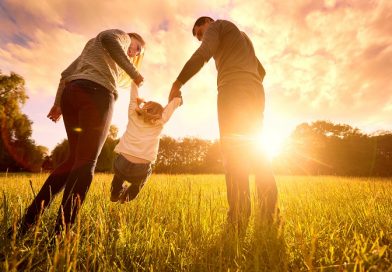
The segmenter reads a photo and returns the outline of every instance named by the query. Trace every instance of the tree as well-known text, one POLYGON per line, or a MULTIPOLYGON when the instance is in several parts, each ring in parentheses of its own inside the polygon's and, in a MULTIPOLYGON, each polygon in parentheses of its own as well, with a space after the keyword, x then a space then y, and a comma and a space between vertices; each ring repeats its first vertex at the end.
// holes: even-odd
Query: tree
POLYGON ((98 158, 96 169, 96 171, 103 172, 111 171, 112 169, 114 158, 115 156, 114 149, 118 142, 117 137, 118 132, 118 128, 114 125, 111 125, 109 129, 109 133, 101 152, 98 158))
POLYGON ((159 150, 155 164, 154 170, 159 173, 175 173, 181 164, 181 159, 179 155, 178 149, 179 147, 178 142, 174 139, 168 136, 164 136, 160 139, 159 150))
POLYGON ((51 156, 52 160, 53 168, 55 168, 65 160, 68 154, 69 149, 68 140, 66 139, 64 139, 61 143, 57 144, 53 150, 52 149, 51 156))
POLYGON ((209 173, 224 173, 224 170, 222 160, 220 145, 219 141, 213 141, 209 147, 204 159, 204 172, 209 173))
POLYGON ((310 124, 304 123, 297 126, 291 136, 282 156, 277 159, 285 162, 279 164, 279 170, 282 171, 285 164, 286 170, 289 174, 303 174, 318 175, 323 174, 346 175, 363 176, 372 174, 374 167, 374 152, 375 148, 374 141, 367 135, 362 133, 357 129, 345 124, 335 124, 325 121, 317 121, 310 124))
POLYGON ((4 170, 8 169, 12 171, 18 171, 22 170, 33 171, 39 171, 45 154, 43 149, 36 146, 34 141, 31 139, 32 133, 31 122, 26 115, 21 112, 21 106, 25 103, 28 98, 25 92, 24 86, 25 82, 23 78, 15 73, 11 72, 9 76, 5 75, 0 72, 0 127, 1 131, 0 144, 0 170, 4 170))
POLYGON ((373 174, 380 176, 392 176, 392 131, 386 131, 384 132, 378 133, 373 136, 373 141, 375 148, 374 161, 374 165, 373 174))
POLYGON ((201 139, 188 137, 178 140, 172 138, 168 136, 165 136, 161 138, 157 160, 155 164, 154 171, 158 173, 215 173, 222 173, 223 170, 220 158, 219 143, 201 139))
MULTIPOLYGON (((98 172, 104 172, 111 171, 115 154, 114 149, 118 142, 118 139, 116 139, 118 131, 117 127, 111 124, 108 136, 104 144, 100 154, 97 161, 96 170, 98 172)), ((68 154, 69 149, 68 140, 64 139, 62 142, 56 145, 51 154, 52 163, 54 168, 56 167, 65 160, 68 154)))

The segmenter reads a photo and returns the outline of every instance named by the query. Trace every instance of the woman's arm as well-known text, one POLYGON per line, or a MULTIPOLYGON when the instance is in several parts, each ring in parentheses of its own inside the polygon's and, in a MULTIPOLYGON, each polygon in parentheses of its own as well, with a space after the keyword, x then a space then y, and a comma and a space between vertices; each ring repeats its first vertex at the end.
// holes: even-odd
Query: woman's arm
POLYGON ((122 41, 127 43, 126 47, 129 47, 131 41, 130 37, 126 33, 119 30, 107 30, 102 32, 98 36, 103 46, 107 51, 113 60, 133 79, 139 77, 140 75, 134 65, 130 61, 127 56, 127 53, 122 46, 122 41), (123 39, 123 41, 120 40, 123 39))
POLYGON ((62 94, 65 87, 65 82, 66 84, 65 78, 72 75, 76 69, 80 59, 80 56, 72 62, 61 74, 61 77, 58 88, 56 93, 54 105, 60 107, 60 103, 62 94))

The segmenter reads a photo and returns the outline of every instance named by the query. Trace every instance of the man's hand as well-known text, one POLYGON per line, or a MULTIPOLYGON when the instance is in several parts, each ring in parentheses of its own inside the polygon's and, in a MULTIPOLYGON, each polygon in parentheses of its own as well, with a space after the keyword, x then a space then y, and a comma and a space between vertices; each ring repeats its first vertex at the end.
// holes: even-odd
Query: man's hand
POLYGON ((54 105, 53 106, 47 116, 50 119, 54 122, 58 122, 56 121, 60 120, 60 118, 62 114, 62 112, 60 106, 54 105))
POLYGON ((143 76, 139 74, 136 78, 133 79, 134 83, 139 87, 143 84, 144 80, 143 76))
POLYGON ((181 97, 181 93, 180 89, 182 85, 182 83, 180 81, 176 80, 173 84, 170 92, 168 101, 170 102, 173 98, 177 97, 181 97))

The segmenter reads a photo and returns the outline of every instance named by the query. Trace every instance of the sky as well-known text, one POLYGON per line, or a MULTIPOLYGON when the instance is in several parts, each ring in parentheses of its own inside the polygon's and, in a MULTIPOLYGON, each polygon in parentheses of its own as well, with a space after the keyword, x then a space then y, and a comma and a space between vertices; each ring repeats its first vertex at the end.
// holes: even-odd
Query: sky
MULTIPOLYGON (((146 81, 140 89, 140 95, 147 100, 152 100, 165 104, 172 84, 186 62, 200 44, 192 35, 192 27, 198 17, 207 15, 215 19, 231 20, 252 39, 257 55, 267 72, 264 82, 266 101, 264 125, 264 134, 271 148, 277 148, 299 123, 321 120, 348 124, 367 133, 373 133, 380 130, 392 130, 392 0, 307 0, 285 1, 268 0, 258 1, 234 0, 230 1, 210 0, 165 1, 119 0, 108 1, 98 0, 50 0, 0 0, 0 70, 4 75, 13 71, 24 77, 29 98, 21 110, 33 121, 33 138, 38 145, 43 145, 51 149, 66 137, 63 122, 53 123, 46 116, 53 103, 61 73, 80 53, 87 41, 103 30, 116 28, 141 34, 147 43, 144 60, 140 71, 146 81)), ((219 137, 216 107, 216 71, 213 58, 182 88, 184 105, 178 109, 164 129, 163 134, 176 138, 191 136, 214 140, 219 137)), ((115 107, 112 123, 119 128, 119 137, 124 132, 127 122, 127 111, 129 100, 129 90, 121 88, 115 107)))

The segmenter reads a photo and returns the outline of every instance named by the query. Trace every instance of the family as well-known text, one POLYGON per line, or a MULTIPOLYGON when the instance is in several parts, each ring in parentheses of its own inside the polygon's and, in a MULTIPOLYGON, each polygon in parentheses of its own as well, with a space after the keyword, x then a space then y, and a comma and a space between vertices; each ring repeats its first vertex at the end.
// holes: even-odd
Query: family
POLYGON ((251 40, 231 22, 226 20, 216 20, 205 16, 197 19, 192 29, 192 34, 202 43, 185 64, 172 85, 167 106, 151 101, 146 102, 139 97, 138 89, 143 83, 144 79, 138 70, 144 54, 145 41, 138 33, 128 33, 115 29, 101 32, 94 38, 88 41, 79 57, 70 64, 62 73, 54 104, 47 117, 56 123, 62 115, 69 143, 69 153, 67 159, 52 172, 21 219, 16 230, 18 234, 23 235, 34 225, 45 208, 49 206, 54 196, 64 189, 64 192, 55 227, 56 234, 71 227, 86 196, 92 181, 97 160, 107 136, 112 116, 114 103, 117 97, 117 89, 121 81, 128 79, 131 86, 127 128, 115 149, 114 174, 109 199, 114 202, 126 202, 135 198, 151 174, 151 167, 157 156, 161 131, 176 109, 182 105, 181 87, 189 80, 213 57, 217 68, 217 100, 221 150, 225 173, 229 210, 227 216, 228 222, 237 222, 241 218, 249 218, 251 211, 251 202, 249 184, 249 173, 254 173, 259 206, 262 215, 271 223, 277 212, 277 192, 276 183, 268 162, 263 153, 254 148, 254 142, 262 126, 265 101, 263 85, 265 70, 256 56, 251 40), (125 186, 125 181, 129 182, 130 186, 125 186))

